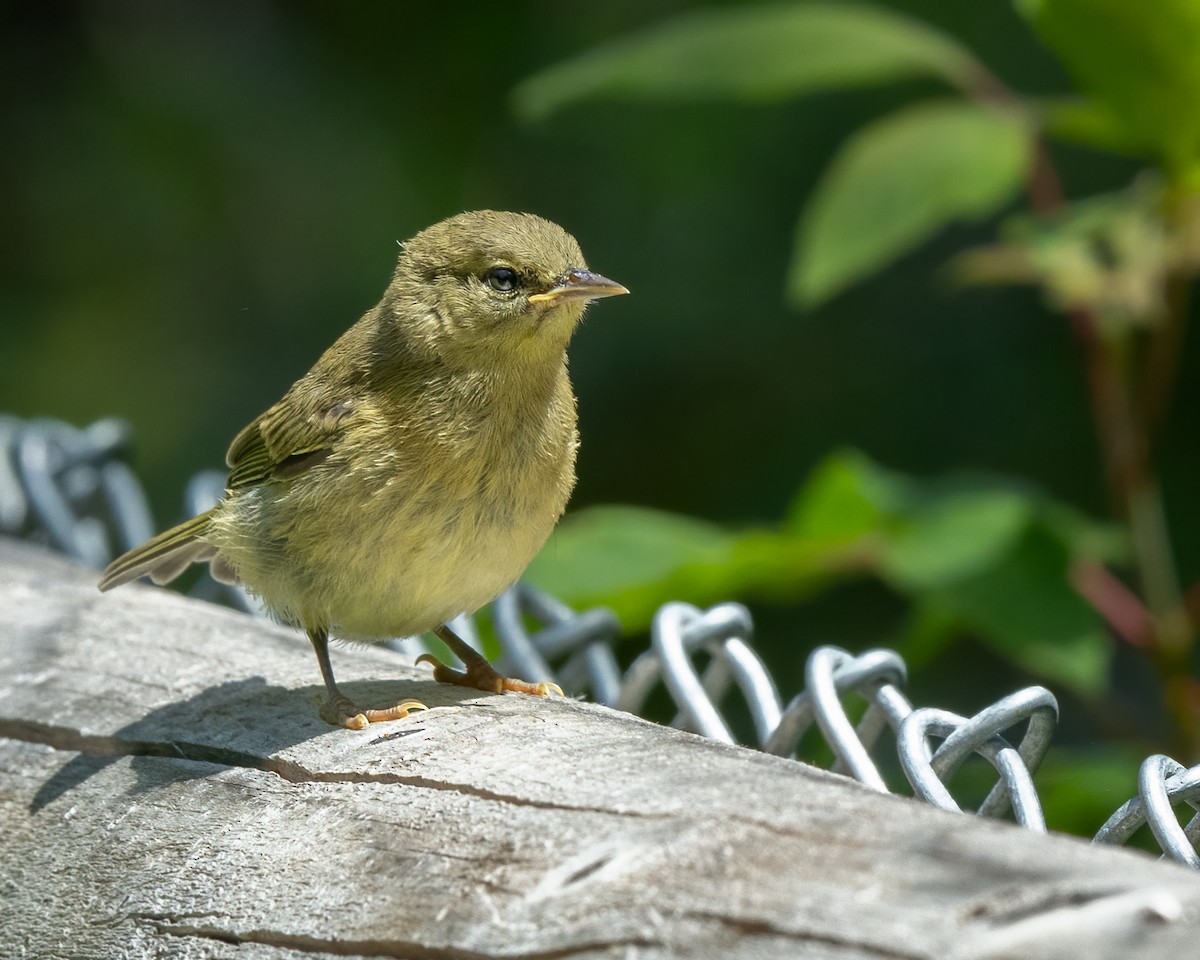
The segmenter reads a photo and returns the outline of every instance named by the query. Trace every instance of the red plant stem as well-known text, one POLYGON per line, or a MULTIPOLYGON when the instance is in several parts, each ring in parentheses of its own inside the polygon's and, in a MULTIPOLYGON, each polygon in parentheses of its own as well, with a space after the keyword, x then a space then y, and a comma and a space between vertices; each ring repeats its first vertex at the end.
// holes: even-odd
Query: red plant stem
MULTIPOLYGON (((1150 651, 1163 686, 1167 707, 1176 722, 1181 748, 1192 757, 1200 746, 1200 699, 1189 669, 1197 622, 1184 603, 1177 576, 1159 485, 1152 466, 1151 440, 1169 407, 1187 307, 1187 277, 1172 277, 1166 292, 1167 317, 1152 328, 1142 370, 1135 371, 1124 350, 1130 345, 1105 334, 1093 309, 1082 307, 1068 311, 1068 319, 1083 354, 1091 407, 1111 496, 1131 536, 1136 572, 1150 616, 1148 635, 1134 629, 1150 651), (1140 403, 1134 402, 1135 383, 1141 391, 1140 403)), ((1035 137, 1033 156, 1025 188, 1033 212, 1049 218, 1064 209, 1065 201, 1060 178, 1041 135, 1035 137)), ((981 64, 967 91, 970 97, 1015 108, 1020 105, 1017 95, 981 64)))
POLYGON ((1101 564, 1093 561, 1080 561, 1071 568, 1070 577, 1073 586, 1104 618, 1115 633, 1131 646, 1145 649, 1152 641, 1154 626, 1153 621, 1141 598, 1132 592, 1124 583, 1101 564))
MULTIPOLYGON (((1111 493, 1130 534, 1138 580, 1152 619, 1153 630, 1148 646, 1162 685, 1167 709, 1174 718, 1179 740, 1176 749, 1193 758, 1200 747, 1200 705, 1189 669, 1196 628, 1183 603, 1160 489, 1152 464, 1151 437, 1169 405, 1170 385, 1154 375, 1160 370, 1175 370, 1182 317, 1174 312, 1150 332, 1151 339, 1142 376, 1137 377, 1124 351, 1130 345, 1102 335, 1094 312, 1078 307, 1068 315, 1084 357, 1092 409, 1111 493), (1151 382, 1153 393, 1143 392, 1143 403, 1134 402, 1134 385, 1139 379, 1144 391, 1151 382)), ((1049 179, 1043 174, 1037 189, 1030 183, 1030 201, 1039 212, 1052 213, 1062 201, 1045 189, 1049 179)), ((1168 297, 1168 304, 1178 310, 1186 304, 1185 296, 1168 297)))

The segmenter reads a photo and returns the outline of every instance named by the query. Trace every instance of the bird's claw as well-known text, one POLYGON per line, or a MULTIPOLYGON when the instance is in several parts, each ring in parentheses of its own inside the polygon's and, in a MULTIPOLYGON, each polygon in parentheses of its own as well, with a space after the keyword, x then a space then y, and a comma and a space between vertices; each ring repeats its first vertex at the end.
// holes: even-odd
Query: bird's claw
POLYGON ((439 682, 473 688, 495 693, 516 692, 539 696, 548 696, 552 694, 564 697, 564 691, 554 682, 540 682, 534 683, 504 676, 482 659, 468 663, 466 670, 457 670, 447 666, 431 654, 426 653, 418 656, 416 663, 426 662, 433 666, 434 679, 439 682))
POLYGON ((426 705, 414 699, 407 699, 387 708, 377 709, 363 709, 342 694, 328 699, 320 710, 321 717, 329 723, 354 730, 365 729, 369 724, 401 719, 405 718, 411 711, 429 709, 426 705))

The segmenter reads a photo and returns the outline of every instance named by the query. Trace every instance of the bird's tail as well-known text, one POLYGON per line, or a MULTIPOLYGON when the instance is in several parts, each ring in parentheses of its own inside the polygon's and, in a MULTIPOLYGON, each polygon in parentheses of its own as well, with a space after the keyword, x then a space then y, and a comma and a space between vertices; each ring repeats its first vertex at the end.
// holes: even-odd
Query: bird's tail
POLYGON ((117 558, 104 570, 98 586, 102 592, 149 574, 155 584, 165 584, 175 579, 192 563, 212 560, 217 553, 216 548, 201 539, 208 530, 215 512, 214 508, 164 532, 117 558))

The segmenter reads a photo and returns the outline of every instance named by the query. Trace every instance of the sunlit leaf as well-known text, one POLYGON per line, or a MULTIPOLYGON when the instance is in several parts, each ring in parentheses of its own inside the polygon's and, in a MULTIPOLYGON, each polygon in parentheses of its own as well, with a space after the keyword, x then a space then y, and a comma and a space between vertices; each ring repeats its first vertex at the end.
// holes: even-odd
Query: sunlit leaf
POLYGON ((633 36, 602 45, 527 79, 514 90, 514 107, 520 115, 530 118, 542 117, 568 104, 586 99, 684 99, 723 98, 756 101, 776 101, 822 89, 853 87, 917 76, 937 76, 953 84, 967 85, 979 69, 971 53, 949 36, 921 22, 883 8, 849 3, 768 4, 764 5, 699 10, 633 36))
POLYGON ((1159 0, 1149 5, 1123 0, 1019 0, 1018 6, 1032 22, 1040 36, 1058 54, 1081 88, 1105 104, 1137 138, 1155 145, 1170 167, 1185 169, 1200 152, 1200 0, 1159 0))
POLYGON ((739 534, 733 546, 729 567, 723 574, 724 585, 730 592, 724 596, 717 592, 718 583, 711 570, 693 569, 685 571, 687 578, 681 585, 714 599, 767 599, 779 602, 794 602, 818 592, 835 582, 863 575, 867 567, 860 552, 846 544, 806 538, 768 530, 751 530, 739 534))
POLYGON ((882 570, 885 577, 906 591, 914 591, 961 581, 994 566, 1011 550, 1032 519, 1032 504, 1028 498, 1015 492, 1002 490, 980 490, 941 498, 925 507, 909 512, 889 533, 882 558, 882 570))
POLYGON ((643 628, 658 605, 668 599, 689 599, 667 594, 667 587, 682 571, 690 567, 720 571, 728 568, 735 536, 714 524, 680 515, 638 507, 606 506, 583 509, 566 517, 524 575, 532 584, 579 608, 600 604, 611 606, 629 629, 643 628))
POLYGON ((1021 116, 1011 111, 964 102, 923 104, 900 111, 858 131, 844 146, 824 176, 801 219, 789 284, 795 301, 810 305, 825 299, 907 251, 950 221, 977 219, 992 213, 1013 196, 1024 176, 1032 154, 1031 132, 1021 116))
POLYGON ((798 495, 787 522, 780 527, 734 531, 701 520, 650 509, 619 506, 592 507, 567 516, 526 574, 530 582, 578 608, 601 605, 613 608, 627 630, 645 629, 662 603, 679 599, 703 606, 727 600, 795 602, 839 583, 868 576, 880 578, 913 603, 919 628, 909 629, 906 654, 919 647, 928 656, 969 630, 1033 672, 1093 691, 1103 680, 1108 648, 1098 618, 1071 588, 1067 572, 1074 559, 1097 551, 1096 526, 1077 514, 1049 503, 1035 492, 1005 479, 965 475, 933 478, 912 477, 880 466, 861 453, 849 451, 832 455, 816 468, 798 495))
POLYGON ((1105 105, 1092 100, 1072 97, 1042 101, 1036 105, 1041 124, 1050 134, 1060 139, 1129 156, 1142 156, 1154 152, 1154 144, 1126 124, 1124 120, 1105 105))
POLYGON ((895 507, 895 483, 882 469, 858 452, 850 451, 829 456, 812 471, 793 503, 789 513, 788 528, 801 539, 834 545, 849 543, 862 536, 879 530, 889 507, 895 507))

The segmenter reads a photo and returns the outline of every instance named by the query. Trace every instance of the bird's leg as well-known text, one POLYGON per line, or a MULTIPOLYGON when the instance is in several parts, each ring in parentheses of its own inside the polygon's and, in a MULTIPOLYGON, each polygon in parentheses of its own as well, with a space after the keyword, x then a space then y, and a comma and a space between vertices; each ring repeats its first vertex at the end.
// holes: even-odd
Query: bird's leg
POLYGON ((340 691, 335 681, 328 649, 328 632, 324 627, 307 629, 308 637, 313 646, 328 693, 328 699, 321 707, 320 716, 329 723, 352 729, 363 729, 371 723, 405 718, 410 711, 428 709, 423 703, 413 699, 406 699, 390 707, 382 709, 362 709, 340 691))
POLYGON ((424 654, 417 658, 417 662, 430 662, 434 668, 434 677, 437 681, 499 693, 510 691, 544 696, 553 693, 563 696, 563 692, 557 684, 544 682, 533 683, 504 676, 494 669, 483 656, 463 640, 447 625, 441 625, 433 631, 466 666, 463 672, 446 666, 430 654, 424 654))

